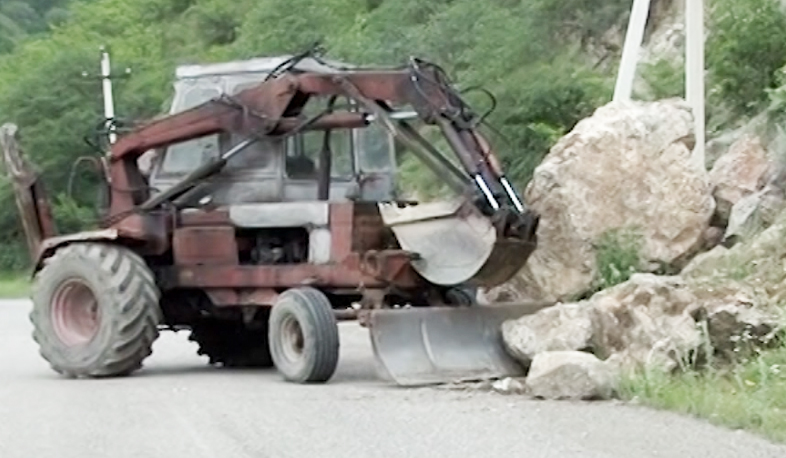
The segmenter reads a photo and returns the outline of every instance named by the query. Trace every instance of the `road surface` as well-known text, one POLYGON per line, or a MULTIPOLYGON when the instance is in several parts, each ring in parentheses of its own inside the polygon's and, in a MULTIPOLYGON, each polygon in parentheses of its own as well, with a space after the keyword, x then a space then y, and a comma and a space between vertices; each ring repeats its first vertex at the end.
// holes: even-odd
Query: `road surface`
POLYGON ((0 458, 280 458, 299 457, 330 458, 464 457, 589 458, 702 457, 723 458, 786 457, 786 449, 745 433, 728 431, 680 416, 612 402, 594 403, 549 402, 476 391, 454 391, 434 388, 408 389, 391 386, 376 377, 366 334, 353 323, 342 323, 342 361, 335 377, 327 386, 305 386, 283 383, 274 371, 232 371, 208 367, 184 334, 163 333, 145 369, 131 378, 102 380, 60 380, 37 354, 27 320, 28 302, 0 300, 0 458))

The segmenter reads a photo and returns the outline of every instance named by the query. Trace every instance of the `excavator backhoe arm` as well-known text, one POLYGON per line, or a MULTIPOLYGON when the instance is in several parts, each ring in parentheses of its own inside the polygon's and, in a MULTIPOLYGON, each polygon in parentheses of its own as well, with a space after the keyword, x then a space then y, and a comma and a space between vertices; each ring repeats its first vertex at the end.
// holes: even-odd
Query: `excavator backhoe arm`
MULTIPOLYGON (((132 197, 131 193, 113 193, 111 219, 132 213, 148 214, 167 202, 176 200, 220 169, 259 136, 286 136, 308 129, 360 128, 374 121, 379 122, 461 196, 457 201, 428 203, 411 206, 398 203, 378 203, 382 219, 395 235, 401 247, 417 255, 410 265, 431 284, 447 286, 464 285, 492 287, 509 280, 522 267, 536 247, 537 215, 526 208, 506 176, 493 150, 477 128, 480 120, 467 106, 437 66, 413 59, 406 68, 391 70, 360 70, 339 68, 331 72, 303 72, 294 70, 294 61, 289 69, 273 72, 266 81, 233 96, 225 96, 192 109, 160 119, 125 136, 113 146, 109 157, 111 177, 116 188, 131 188, 140 181, 135 159, 146 150, 222 131, 240 132, 249 138, 214 161, 198 168, 160 195, 132 197), (450 161, 391 107, 411 106, 421 122, 437 127, 457 160, 450 161), (343 96, 354 102, 352 111, 337 111, 332 104, 316 115, 305 117, 307 103, 316 97, 332 99, 343 96)), ((520 375, 523 369, 507 354, 501 341, 500 326, 504 320, 531 313, 545 304, 522 304, 505 306, 463 308, 425 307, 403 312, 388 309, 374 310, 367 316, 374 353, 386 374, 401 385, 417 385, 449 381, 520 375)), ((129 218, 112 222, 121 232, 132 233, 137 220, 129 218)), ((325 182, 320 181, 319 199, 327 199, 325 182)), ((322 169, 320 177, 330 176, 322 169)))
POLYGON ((493 286, 509 279, 523 264, 534 249, 538 217, 526 208, 501 168, 499 160, 477 128, 479 121, 436 65, 413 59, 406 68, 389 70, 338 69, 328 72, 306 72, 287 69, 271 74, 264 82, 231 96, 223 96, 186 111, 167 116, 140 127, 119 139, 109 153, 109 172, 113 190, 107 226, 116 227, 122 234, 145 237, 154 232, 140 228, 140 220, 130 217, 151 212, 166 202, 176 199, 221 169, 229 159, 257 139, 266 136, 284 137, 305 130, 324 130, 362 127, 377 120, 398 139, 416 151, 426 164, 456 190, 470 194, 470 198, 433 207, 403 208, 397 205, 380 206, 383 216, 405 247, 429 258, 420 264, 420 273, 437 284, 473 283, 479 286, 493 286), (241 133, 250 139, 194 171, 163 193, 151 197, 139 191, 142 178, 135 161, 145 151, 223 131, 241 133), (449 161, 404 120, 395 118, 391 106, 411 106, 422 122, 438 127, 457 160, 458 166, 449 161), (331 98, 344 97, 354 102, 357 108, 341 111, 332 106, 311 117, 305 116, 305 107, 313 97, 331 98), (447 252, 439 243, 447 237, 458 240, 447 252), (444 258, 445 254, 457 251, 465 253, 466 259, 444 258))

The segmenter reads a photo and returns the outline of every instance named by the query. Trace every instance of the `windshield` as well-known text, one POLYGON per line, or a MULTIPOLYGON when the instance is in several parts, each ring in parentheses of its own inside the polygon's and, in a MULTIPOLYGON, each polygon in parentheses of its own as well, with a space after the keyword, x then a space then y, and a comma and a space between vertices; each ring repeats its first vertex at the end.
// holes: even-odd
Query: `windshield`
POLYGON ((357 142, 359 169, 364 172, 393 172, 395 168, 393 149, 393 142, 391 136, 387 130, 378 123, 374 123, 366 128, 358 131, 357 142))

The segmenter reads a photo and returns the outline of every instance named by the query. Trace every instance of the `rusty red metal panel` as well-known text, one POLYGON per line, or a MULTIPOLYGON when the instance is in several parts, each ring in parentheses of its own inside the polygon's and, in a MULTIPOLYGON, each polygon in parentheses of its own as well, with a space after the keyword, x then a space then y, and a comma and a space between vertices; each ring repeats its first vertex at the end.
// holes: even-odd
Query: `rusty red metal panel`
POLYGON ((389 247, 384 246, 385 242, 385 234, 387 230, 382 219, 377 206, 375 203, 358 203, 354 204, 353 223, 352 250, 361 253, 368 250, 378 250, 389 247))
POLYGON ((410 264, 411 259, 408 253, 400 250, 370 250, 365 252, 361 255, 359 267, 363 273, 377 279, 381 279, 387 283, 398 284, 409 284, 413 279, 414 272, 410 264))
POLYGON ((222 209, 211 210, 213 211, 191 210, 178 214, 179 226, 185 227, 192 226, 217 226, 224 225, 228 226, 232 225, 228 210, 222 209))
POLYGON ((331 203, 329 207, 329 223, 331 234, 331 259, 335 261, 341 260, 345 258, 352 252, 353 240, 353 230, 354 204, 350 202, 344 202, 340 203, 331 203))
POLYGON ((238 262, 238 254, 235 239, 235 231, 233 227, 187 227, 176 229, 173 236, 173 251, 175 264, 182 265, 204 265, 209 268, 216 266, 236 266, 238 262))
POLYGON ((272 288, 255 288, 253 289, 248 289, 240 290, 238 294, 239 305, 265 305, 272 306, 278 298, 279 294, 272 288))
POLYGON ((335 74, 304 74, 297 77, 298 88, 305 93, 321 95, 341 94, 345 92, 338 82, 338 78, 346 78, 365 95, 372 99, 397 102, 402 101, 406 98, 407 89, 411 86, 408 72, 399 70, 384 71, 351 72, 335 74))
POLYGON ((226 288, 210 288, 204 290, 215 306, 247 306, 251 305, 258 306, 272 306, 278 298, 278 294, 274 289, 268 288, 238 289, 226 288))
POLYGON ((405 288, 417 286, 422 282, 409 264, 409 255, 403 251, 392 250, 377 252, 377 260, 382 263, 375 266, 365 266, 358 255, 351 255, 342 263, 323 265, 300 264, 296 265, 235 266, 223 264, 179 266, 168 268, 167 275, 173 286, 178 287, 211 288, 285 288, 308 285, 324 287, 345 288, 355 288, 361 286, 371 288, 385 287, 392 284, 405 288), (384 274, 389 278, 380 278, 384 274))
MULTIPOLYGON (((350 129, 366 127, 369 123, 364 113, 344 112, 338 112, 324 115, 304 129, 308 131, 315 130, 340 129, 350 129)), ((278 134, 285 133, 295 129, 303 123, 303 119, 291 118, 283 118, 272 132, 278 134)))

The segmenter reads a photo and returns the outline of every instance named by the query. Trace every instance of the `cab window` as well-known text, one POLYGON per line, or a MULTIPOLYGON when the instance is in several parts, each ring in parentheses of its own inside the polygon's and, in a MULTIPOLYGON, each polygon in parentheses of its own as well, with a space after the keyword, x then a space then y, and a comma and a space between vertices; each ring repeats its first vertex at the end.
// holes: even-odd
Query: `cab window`
MULTIPOLYGON (((212 159, 217 158, 219 154, 219 140, 218 135, 210 135, 185 142, 174 144, 167 148, 161 166, 161 173, 166 174, 184 174, 189 172, 212 159)), ((180 106, 176 108, 178 112, 188 110, 219 96, 222 92, 217 88, 196 87, 187 91, 181 101, 180 106)))
MULTIPOLYGON (((320 167, 319 160, 324 141, 325 131, 310 131, 293 136, 288 145, 286 159, 286 174, 289 179, 316 180, 320 167)), ((330 133, 330 149, 332 153, 331 170, 332 178, 338 180, 348 180, 353 177, 354 166, 351 131, 346 129, 335 130, 330 133)))

